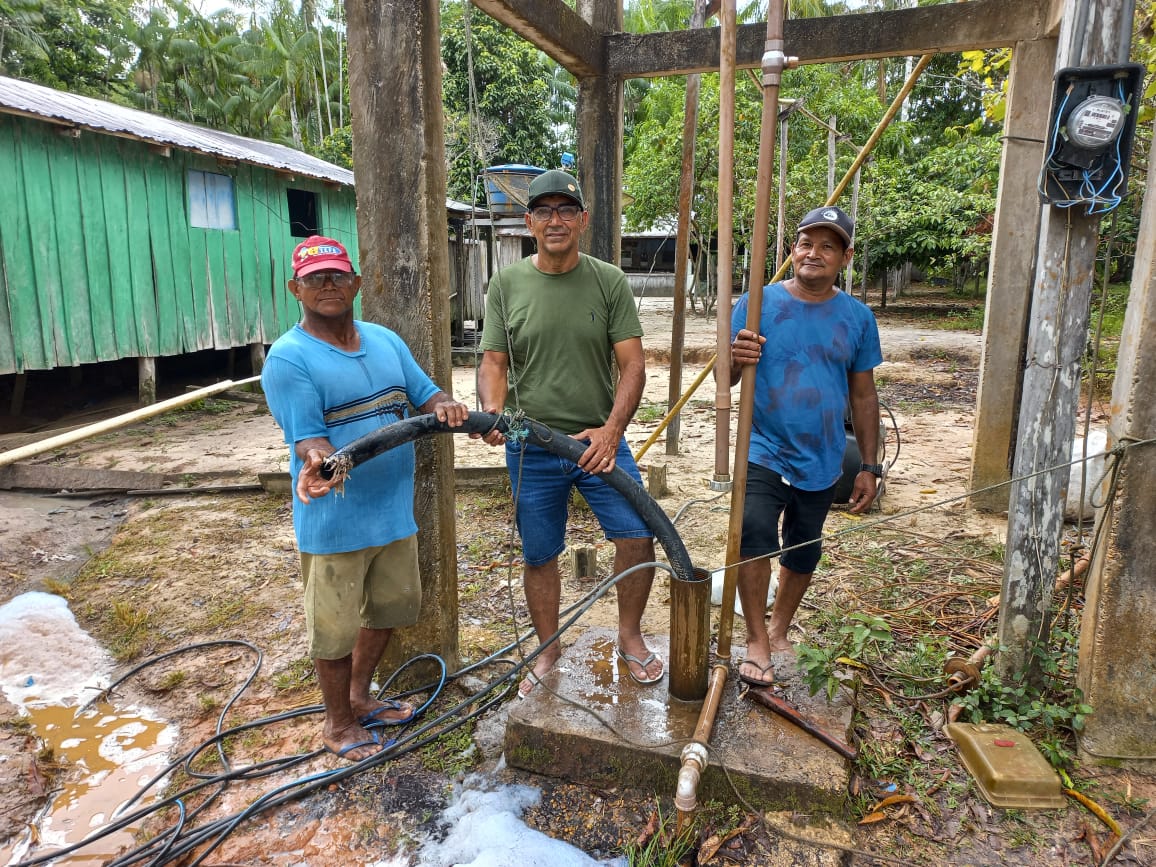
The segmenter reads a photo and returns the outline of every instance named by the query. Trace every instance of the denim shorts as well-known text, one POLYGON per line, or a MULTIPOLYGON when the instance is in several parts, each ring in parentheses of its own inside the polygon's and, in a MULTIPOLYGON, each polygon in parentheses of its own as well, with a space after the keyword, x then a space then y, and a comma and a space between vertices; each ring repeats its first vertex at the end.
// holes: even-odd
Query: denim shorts
MULTIPOLYGON (((509 441, 506 445, 506 460, 516 504, 516 522, 522 539, 524 562, 530 566, 541 566, 558 557, 565 548, 565 536, 571 490, 576 487, 583 496, 602 527, 607 539, 651 538, 653 533, 624 496, 599 477, 585 472, 574 463, 535 445, 509 441)), ((619 443, 615 460, 616 465, 641 485, 641 476, 624 437, 619 443)))
POLYGON ((793 572, 809 574, 814 571, 821 557, 821 538, 824 522, 833 502, 835 486, 821 491, 806 491, 787 484, 777 472, 751 462, 748 467, 740 556, 746 558, 770 555, 787 548, 809 542, 813 543, 786 552, 780 557, 781 564, 793 572), (782 546, 779 542, 778 526, 782 516, 782 546))

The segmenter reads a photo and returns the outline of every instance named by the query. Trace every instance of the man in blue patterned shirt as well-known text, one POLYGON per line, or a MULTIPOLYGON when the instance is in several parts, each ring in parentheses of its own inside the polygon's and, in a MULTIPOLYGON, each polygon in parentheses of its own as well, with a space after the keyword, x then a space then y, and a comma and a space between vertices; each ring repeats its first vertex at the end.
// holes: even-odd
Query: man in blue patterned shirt
POLYGON ((875 499, 882 467, 874 463, 879 445, 879 405, 872 371, 882 360, 876 319, 866 306, 835 286, 839 273, 851 260, 854 223, 841 209, 829 205, 809 212, 799 225, 791 253, 793 277, 765 288, 757 333, 747 329, 748 295, 742 296, 732 311, 730 383, 738 383, 744 365, 756 365, 754 409, 737 586, 747 628, 747 655, 738 669, 741 680, 762 688, 773 684, 773 656, 793 653, 788 629, 820 559, 822 530, 842 468, 846 440, 844 422, 848 400, 857 444, 864 461, 853 483, 849 512, 862 514, 875 499), (764 623, 772 556, 781 551, 778 586, 768 626, 764 623), (778 524, 783 518, 781 546, 778 524))
POLYGON ((328 455, 363 435, 407 416, 411 405, 453 426, 461 426, 469 410, 439 389, 421 369, 400 336, 382 326, 354 319, 353 306, 361 282, 343 245, 334 239, 312 236, 295 247, 289 289, 302 306, 302 320, 273 344, 261 376, 268 404, 290 448, 290 467, 296 494, 293 516, 304 586, 307 633, 325 707, 323 742, 328 752, 356 762, 371 756, 382 748, 381 728, 411 721, 414 711, 409 704, 371 696, 371 681, 394 628, 416 623, 421 602, 415 520, 413 515, 414 455, 412 443, 394 448, 357 467, 334 496, 327 496, 340 480, 323 478, 319 472, 328 455))

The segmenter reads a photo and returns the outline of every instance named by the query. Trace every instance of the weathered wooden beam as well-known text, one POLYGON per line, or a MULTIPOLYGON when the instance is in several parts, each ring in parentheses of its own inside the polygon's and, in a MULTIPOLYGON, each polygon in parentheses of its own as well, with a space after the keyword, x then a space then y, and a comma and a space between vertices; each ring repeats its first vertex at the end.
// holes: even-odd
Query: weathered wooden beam
POLYGON ((533 44, 577 77, 596 75, 605 71, 605 48, 603 36, 573 10, 559 0, 471 0, 474 6, 533 44))
MULTIPOLYGON (((854 59, 917 55, 1007 46, 1044 37, 1049 24, 1051 0, 977 0, 946 5, 786 21, 784 31, 784 50, 804 64, 839 62, 854 59)), ((655 77, 718 70, 719 60, 719 28, 641 34, 616 33, 606 37, 606 64, 608 74, 624 77, 655 77)), ((759 67, 764 50, 765 24, 741 25, 738 32, 737 65, 741 68, 759 67)))

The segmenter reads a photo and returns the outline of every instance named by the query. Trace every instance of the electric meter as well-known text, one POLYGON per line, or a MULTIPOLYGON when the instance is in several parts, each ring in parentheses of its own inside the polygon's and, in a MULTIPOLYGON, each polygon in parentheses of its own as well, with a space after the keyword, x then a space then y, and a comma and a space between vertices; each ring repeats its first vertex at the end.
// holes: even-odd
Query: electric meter
POLYGON ((1138 93, 1144 70, 1140 64, 1129 63, 1121 65, 1062 69, 1055 74, 1053 97, 1039 187, 1040 199, 1063 208, 1085 203, 1089 213, 1105 213, 1118 205, 1126 189, 1131 147, 1135 124, 1138 93))
POLYGON ((1107 146, 1117 139, 1122 130, 1127 113, 1123 104, 1115 98, 1107 96, 1093 96, 1080 103, 1069 115, 1066 130, 1068 139, 1078 147, 1093 149, 1107 146))

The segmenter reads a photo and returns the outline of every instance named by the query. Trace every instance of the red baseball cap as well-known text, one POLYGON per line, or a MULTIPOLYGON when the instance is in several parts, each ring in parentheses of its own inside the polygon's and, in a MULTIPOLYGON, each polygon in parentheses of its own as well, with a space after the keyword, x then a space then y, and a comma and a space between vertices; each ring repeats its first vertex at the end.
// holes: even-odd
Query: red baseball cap
POLYGON ((334 270, 353 273, 354 268, 346 248, 338 240, 316 235, 308 238, 297 245, 293 252, 292 259, 294 277, 298 277, 321 270, 334 270))

